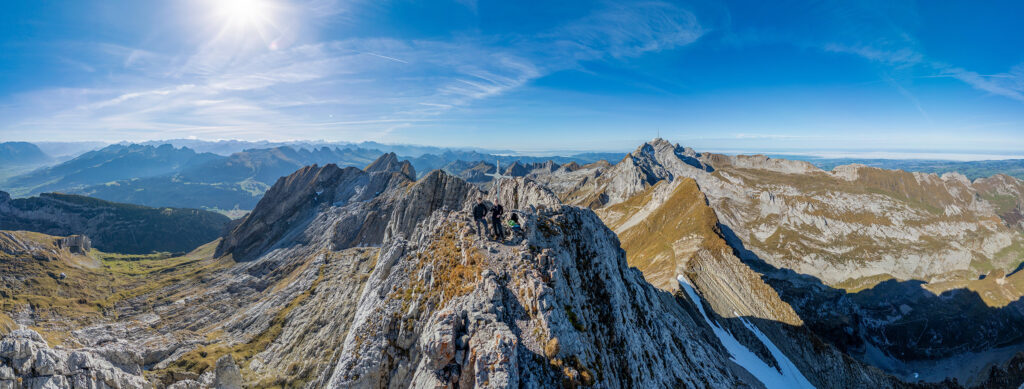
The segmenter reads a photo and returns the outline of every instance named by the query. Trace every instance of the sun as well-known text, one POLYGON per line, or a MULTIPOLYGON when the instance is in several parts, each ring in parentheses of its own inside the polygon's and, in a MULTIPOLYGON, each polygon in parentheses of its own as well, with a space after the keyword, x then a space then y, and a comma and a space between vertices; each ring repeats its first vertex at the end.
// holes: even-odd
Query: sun
POLYGON ((267 0, 215 0, 216 10, 218 16, 224 20, 229 26, 239 28, 255 27, 258 28, 269 22, 271 7, 267 0))

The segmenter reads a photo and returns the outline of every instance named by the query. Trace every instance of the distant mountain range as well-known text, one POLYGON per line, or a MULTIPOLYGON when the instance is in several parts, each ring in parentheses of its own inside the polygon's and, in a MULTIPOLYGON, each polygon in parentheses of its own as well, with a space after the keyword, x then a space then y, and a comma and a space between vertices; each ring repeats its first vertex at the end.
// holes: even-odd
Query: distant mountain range
MULTIPOLYGON (((3 182, 2 187, 16 197, 35 195, 46 192, 59 192, 80 194, 112 201, 158 207, 193 207, 226 211, 252 209, 266 190, 279 178, 306 166, 332 164, 363 168, 385 153, 380 150, 352 147, 345 148, 281 146, 248 149, 225 156, 210 152, 201 152, 186 146, 135 144, 114 144, 98 150, 88 152, 68 161, 12 177, 3 182)), ((605 158, 620 158, 622 155, 593 153, 567 157, 528 157, 487 154, 476 151, 443 150, 440 154, 421 154, 411 160, 416 171, 424 173, 441 168, 453 174, 461 174, 484 163, 481 176, 494 170, 492 162, 510 166, 521 164, 588 162, 605 158)), ((222 151, 245 144, 237 141, 225 141, 220 149, 212 148, 213 142, 193 143, 206 149, 222 151)), ((436 151, 436 148, 413 146, 388 146, 412 152, 436 151)))
POLYGON ((220 158, 216 155, 209 153, 199 153, 187 148, 174 148, 171 144, 157 147, 138 145, 113 145, 99 150, 87 152, 73 159, 57 165, 40 169, 8 179, 5 183, 5 187, 10 189, 10 193, 15 196, 22 196, 54 191, 71 192, 92 185, 139 177, 149 177, 173 173, 220 158))
MULTIPOLYGON (((584 165, 602 160, 614 163, 622 159, 625 153, 585 153, 568 156, 523 156, 500 150, 455 149, 410 145, 387 145, 374 142, 352 143, 301 141, 288 142, 210 141, 177 139, 136 144, 117 144, 90 151, 52 166, 38 167, 59 161, 31 143, 11 142, 0 144, 0 187, 16 197, 30 196, 46 192, 60 192, 86 195, 113 201, 159 207, 191 207, 218 210, 235 215, 253 208, 267 189, 278 179, 304 166, 333 164, 363 168, 382 154, 390 152, 410 161, 420 176, 438 168, 478 185, 489 182, 499 162, 504 174, 518 177, 530 175, 534 169, 555 170, 566 164, 584 165)), ((923 160, 845 159, 803 158, 826 171, 840 165, 858 163, 874 167, 931 173, 960 172, 972 180, 1000 173, 1024 179, 1024 160, 1007 160, 963 162, 923 160)), ((73 141, 65 144, 47 144, 53 150, 73 150, 73 141)))
MULTIPOLYGON (((251 149, 261 149, 283 147, 311 150, 325 148, 332 149, 336 148, 347 149, 352 148, 377 150, 381 152, 393 152, 397 154, 412 157, 417 157, 426 154, 441 154, 448 151, 472 151, 490 154, 514 155, 516 151, 479 148, 445 148, 432 146, 391 144, 367 141, 362 142, 298 141, 287 141, 281 142, 228 140, 212 141, 188 139, 170 139, 168 140, 156 140, 137 143, 142 145, 157 146, 165 144, 169 144, 179 148, 187 147, 200 152, 209 152, 226 156, 238 152, 251 149)), ((121 142, 122 145, 133 144, 128 142, 121 142)))
POLYGON ((200 164, 190 165, 171 173, 155 176, 138 176, 107 183, 97 183, 72 190, 73 192, 110 200, 154 206, 196 207, 224 210, 240 209, 247 210, 252 209, 266 190, 280 177, 308 165, 333 163, 343 166, 365 166, 381 155, 375 150, 324 148, 314 150, 298 149, 283 146, 267 149, 252 149, 233 154, 227 157, 217 156, 200 164))

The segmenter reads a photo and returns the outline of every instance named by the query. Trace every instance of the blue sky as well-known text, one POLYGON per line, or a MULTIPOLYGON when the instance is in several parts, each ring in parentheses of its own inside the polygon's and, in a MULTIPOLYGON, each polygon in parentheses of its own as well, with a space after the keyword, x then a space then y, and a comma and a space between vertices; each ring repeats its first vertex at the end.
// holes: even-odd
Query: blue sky
POLYGON ((4 1, 0 17, 0 140, 138 140, 178 138, 268 140, 313 139, 485 147, 523 150, 627 150, 656 135, 700 149, 721 151, 866 152, 951 152, 1020 155, 1024 143, 1024 3, 1017 1, 772 1, 612 2, 590 1, 415 1, 249 0, 99 1, 4 1))

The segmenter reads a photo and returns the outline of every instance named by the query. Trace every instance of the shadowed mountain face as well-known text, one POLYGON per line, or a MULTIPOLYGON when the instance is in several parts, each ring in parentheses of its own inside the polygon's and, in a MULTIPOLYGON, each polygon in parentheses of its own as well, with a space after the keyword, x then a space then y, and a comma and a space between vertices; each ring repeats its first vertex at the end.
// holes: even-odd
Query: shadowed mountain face
POLYGON ((673 275, 685 274, 723 316, 741 315, 790 324, 799 322, 839 350, 913 381, 916 377, 934 382, 955 378, 964 383, 983 383, 992 368, 998 370, 1020 349, 1022 317, 1015 306, 1022 294, 1015 275, 1003 278, 1024 260, 1017 214, 1020 181, 1004 175, 970 182, 958 174, 939 176, 846 165, 826 173, 806 163, 755 156, 728 156, 702 154, 658 140, 642 146, 618 164, 541 177, 566 201, 589 205, 617 232, 630 259, 657 286, 674 289, 673 275), (735 278, 737 266, 757 277, 735 278))
POLYGON ((0 230, 25 230, 60 236, 78 234, 88 236, 95 247, 103 251, 121 253, 186 252, 218 238, 230 219, 222 215, 204 210, 167 208, 159 209, 127 204, 122 204, 76 195, 45 193, 37 197, 12 199, 4 192, 0 192, 0 230))

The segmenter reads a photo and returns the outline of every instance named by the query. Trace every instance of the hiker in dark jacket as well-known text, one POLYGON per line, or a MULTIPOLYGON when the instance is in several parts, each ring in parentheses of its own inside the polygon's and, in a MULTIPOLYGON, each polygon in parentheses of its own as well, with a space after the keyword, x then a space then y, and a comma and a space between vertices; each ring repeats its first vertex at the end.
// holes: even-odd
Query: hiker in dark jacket
POLYGON ((481 198, 478 198, 477 204, 473 208, 472 212, 479 237, 484 237, 487 231, 487 225, 486 218, 488 210, 486 205, 481 198))
POLYGON ((504 233, 501 221, 501 217, 503 213, 503 208, 500 204, 496 204, 491 210, 491 223, 493 227, 493 232, 495 236, 495 239, 500 241, 504 239, 504 233))

